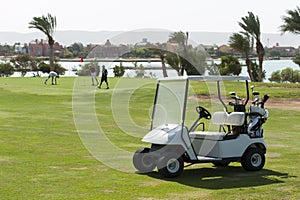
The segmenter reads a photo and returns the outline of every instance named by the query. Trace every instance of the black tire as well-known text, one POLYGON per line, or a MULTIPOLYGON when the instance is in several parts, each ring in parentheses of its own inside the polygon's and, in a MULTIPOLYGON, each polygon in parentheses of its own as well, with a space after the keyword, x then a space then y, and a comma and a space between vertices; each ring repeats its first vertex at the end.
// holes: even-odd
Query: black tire
POLYGON ((182 173, 184 166, 184 162, 182 156, 179 155, 175 153, 167 153, 167 154, 160 158, 157 163, 158 171, 161 175, 167 178, 173 178, 178 176, 182 173))
POLYGON ((231 163, 228 161, 213 161, 215 162, 211 162, 213 163, 215 167, 225 167, 229 165, 231 163))
POLYGON ((153 171, 153 170, 156 166, 157 159, 151 154, 150 149, 151 148, 141 148, 136 151, 133 157, 133 163, 135 167, 138 171, 140 173, 147 173, 153 171))
POLYGON ((262 150, 258 148, 251 148, 247 150, 246 151, 243 156, 241 160, 241 164, 244 169, 248 171, 257 171, 262 169, 265 163, 265 156, 263 150, 262 150))

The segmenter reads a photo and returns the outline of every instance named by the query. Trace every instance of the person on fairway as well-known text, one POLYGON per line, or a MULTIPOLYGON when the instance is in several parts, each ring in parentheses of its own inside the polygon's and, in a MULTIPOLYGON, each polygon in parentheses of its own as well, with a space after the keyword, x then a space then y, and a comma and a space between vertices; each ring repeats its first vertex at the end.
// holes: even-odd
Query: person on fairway
POLYGON ((99 83, 97 77, 96 68, 93 66, 90 67, 90 72, 92 80, 92 86, 94 86, 94 80, 95 80, 97 84, 95 85, 99 85, 99 83))
POLYGON ((47 84, 48 79, 51 77, 52 79, 51 78, 52 85, 56 85, 57 84, 56 79, 57 78, 59 78, 59 74, 54 71, 50 71, 49 75, 48 76, 44 82, 44 84, 47 84))
POLYGON ((108 73, 107 68, 106 70, 104 64, 102 67, 102 72, 101 81, 99 85, 98 84, 98 88, 101 88, 101 86, 104 80, 104 82, 105 82, 107 87, 105 88, 108 89, 109 89, 107 78, 108 73))

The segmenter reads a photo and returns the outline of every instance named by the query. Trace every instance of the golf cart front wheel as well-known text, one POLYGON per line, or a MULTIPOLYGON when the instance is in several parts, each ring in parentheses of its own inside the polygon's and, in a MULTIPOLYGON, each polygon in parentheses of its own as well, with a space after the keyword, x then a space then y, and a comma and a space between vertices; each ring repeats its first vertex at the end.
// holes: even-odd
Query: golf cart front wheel
POLYGON ((257 171, 263 168, 263 167, 265 163, 265 157, 264 153, 261 149, 257 148, 251 148, 246 151, 241 160, 242 167, 246 170, 251 171, 257 171))
POLYGON ((182 172, 184 167, 184 162, 182 156, 179 155, 175 153, 168 153, 158 160, 157 166, 158 168, 158 172, 163 176, 169 178, 171 178, 179 176, 182 172))
POLYGON ((147 173, 153 171, 153 170, 156 166, 156 160, 155 156, 152 155, 150 151, 150 148, 141 148, 136 151, 133 157, 133 163, 135 167, 138 171, 140 173, 147 173))

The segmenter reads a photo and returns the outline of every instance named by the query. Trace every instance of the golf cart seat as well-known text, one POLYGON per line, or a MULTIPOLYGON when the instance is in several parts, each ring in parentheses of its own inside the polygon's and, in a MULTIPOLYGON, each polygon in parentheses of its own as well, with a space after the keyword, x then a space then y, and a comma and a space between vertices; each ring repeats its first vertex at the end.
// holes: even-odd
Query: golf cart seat
POLYGON ((237 126, 241 126, 244 124, 245 118, 245 113, 243 112, 231 112, 229 115, 228 113, 223 111, 218 111, 220 112, 215 112, 212 116, 211 120, 213 124, 220 125, 228 125, 237 126))
MULTIPOLYGON (((211 119, 212 123, 217 125, 224 126, 242 126, 244 123, 245 117, 245 113, 241 112, 233 112, 229 114, 228 113, 224 111, 219 111, 221 112, 216 112, 213 114, 211 119)), ((218 131, 220 132, 199 132, 195 131, 197 132, 191 132, 190 135, 191 139, 199 139, 212 140, 217 141, 226 139, 230 139, 226 133, 224 132, 218 131)), ((236 138, 237 135, 234 135, 231 139, 236 138)))

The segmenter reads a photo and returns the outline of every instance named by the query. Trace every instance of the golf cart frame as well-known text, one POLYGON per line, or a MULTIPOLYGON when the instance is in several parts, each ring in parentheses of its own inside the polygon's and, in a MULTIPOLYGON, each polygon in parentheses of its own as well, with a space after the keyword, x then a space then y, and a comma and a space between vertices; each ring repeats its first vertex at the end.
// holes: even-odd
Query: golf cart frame
POLYGON ((255 108, 246 113, 246 107, 249 97, 248 77, 218 76, 189 76, 187 77, 163 78, 158 80, 155 97, 151 125, 151 131, 143 137, 142 141, 151 144, 151 148, 142 148, 137 150, 133 157, 133 163, 138 172, 142 173, 146 173, 150 172, 157 167, 159 173, 165 177, 175 177, 181 174, 185 163, 193 164, 198 163, 212 163, 216 166, 226 166, 231 162, 241 162, 243 168, 249 171, 254 171, 262 169, 265 163, 265 155, 267 146, 264 140, 261 127, 268 116, 264 107, 260 108, 255 108), (223 106, 223 111, 219 111, 215 112, 211 115, 209 111, 203 107, 197 104, 196 109, 199 116, 189 129, 185 124, 186 110, 190 81, 217 82, 218 99, 223 106), (234 92, 230 94, 235 101, 228 104, 233 107, 234 112, 229 112, 226 103, 222 100, 220 82, 223 81, 245 81, 246 99, 242 99, 236 96, 234 92), (205 123, 200 119, 205 119, 210 120, 212 124, 219 126, 219 131, 205 131, 205 123), (260 134, 249 134, 250 130, 256 133, 259 128, 260 134), (201 124, 203 131, 196 131, 201 124), (250 124, 254 122, 254 118, 256 124, 250 124))

